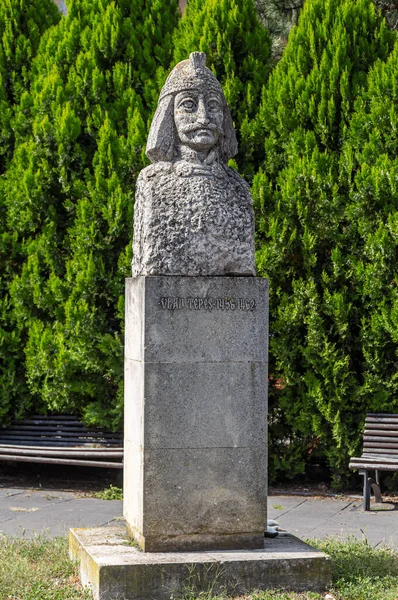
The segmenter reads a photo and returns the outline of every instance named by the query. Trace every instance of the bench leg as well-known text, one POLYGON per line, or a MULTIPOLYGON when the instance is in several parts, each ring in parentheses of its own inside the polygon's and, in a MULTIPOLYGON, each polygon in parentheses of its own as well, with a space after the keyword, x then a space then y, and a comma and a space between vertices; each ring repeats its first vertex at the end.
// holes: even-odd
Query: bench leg
POLYGON ((363 491, 363 507, 364 511, 369 511, 370 509, 370 484, 367 470, 360 470, 359 473, 364 476, 363 491))
POLYGON ((378 486, 380 487, 380 477, 379 470, 376 469, 375 472, 375 480, 378 486))
POLYGON ((375 473, 375 479, 369 478, 369 482, 374 494, 376 503, 382 503, 382 499, 381 492, 379 474, 378 470, 376 470, 375 473))
POLYGON ((367 470, 360 470, 359 473, 364 476, 363 495, 363 507, 365 511, 370 511, 370 500, 371 490, 373 491, 376 503, 382 503, 382 499, 380 485, 379 473, 376 469, 376 480, 369 476, 367 470))

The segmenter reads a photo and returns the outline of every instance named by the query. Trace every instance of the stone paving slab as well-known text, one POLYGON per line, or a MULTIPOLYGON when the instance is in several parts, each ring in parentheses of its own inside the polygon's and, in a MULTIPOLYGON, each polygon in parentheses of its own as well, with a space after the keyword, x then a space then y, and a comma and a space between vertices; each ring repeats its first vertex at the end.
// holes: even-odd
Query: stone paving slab
POLYGON ((271 496, 268 499, 269 517, 278 521, 283 528, 302 539, 310 539, 330 537, 338 537, 342 539, 353 536, 359 539, 364 537, 374 546, 382 544, 398 549, 398 507, 387 503, 383 507, 391 510, 372 510, 367 512, 363 511, 361 499, 319 498, 306 498, 299 503, 295 504, 297 497, 271 496), (273 508, 276 506, 283 506, 284 510, 273 508))
POLYGON ((73 492, 67 492, 46 490, 0 489, 0 532, 10 536, 31 538, 39 534, 44 534, 52 537, 67 534, 70 528, 77 527, 92 527, 106 525, 122 515, 122 501, 109 501, 86 497, 81 497, 73 492))
POLYGON ((0 499, 7 498, 12 496, 24 494, 26 490, 21 489, 7 488, 0 488, 0 499))

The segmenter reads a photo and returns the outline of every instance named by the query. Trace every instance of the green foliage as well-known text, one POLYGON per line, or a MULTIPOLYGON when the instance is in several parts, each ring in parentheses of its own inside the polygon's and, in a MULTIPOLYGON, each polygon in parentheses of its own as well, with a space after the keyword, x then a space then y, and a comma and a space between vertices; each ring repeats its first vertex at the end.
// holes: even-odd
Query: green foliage
POLYGON ((102 491, 95 494, 96 497, 103 500, 123 500, 123 489, 114 485, 110 484, 110 486, 102 491))
POLYGON ((398 342, 398 277, 397 267, 398 245, 398 141, 396 130, 398 123, 398 93, 395 73, 398 67, 398 48, 396 45, 387 62, 377 62, 369 75, 367 88, 360 94, 352 119, 348 137, 342 156, 342 176, 350 182, 349 200, 345 208, 345 235, 347 251, 346 258, 350 265, 350 285, 355 289, 358 333, 358 354, 361 359, 361 370, 357 393, 362 412, 367 408, 375 412, 398 412, 398 387, 397 364, 398 342))
POLYGON ((124 278, 130 274, 134 187, 139 171, 145 164, 144 153, 147 121, 153 110, 158 90, 157 76, 171 61, 171 36, 179 15, 177 2, 168 0, 72 0, 68 6, 68 15, 43 38, 34 65, 32 91, 23 95, 15 125, 19 143, 6 178, 9 228, 17 233, 24 262, 10 287, 15 316, 26 334, 26 366, 30 392, 40 400, 36 410, 82 413, 88 424, 118 427, 122 414, 123 380, 123 304, 124 278))
POLYGON ((174 64, 189 57, 191 51, 202 51, 207 53, 207 66, 212 69, 221 83, 231 111, 238 137, 239 151, 237 162, 240 170, 250 179, 253 175, 253 163, 252 154, 255 147, 254 131, 251 122, 257 111, 262 88, 268 77, 270 66, 270 56, 271 42, 268 32, 259 22, 254 9, 253 0, 190 0, 174 36, 174 64))
POLYGON ((308 0, 301 14, 298 26, 292 30, 282 59, 269 79, 259 112, 258 123, 265 141, 265 161, 254 181, 253 190, 257 214, 257 273, 270 278, 270 399, 271 433, 270 469, 273 478, 293 476, 304 471, 306 461, 323 457, 334 470, 334 483, 338 484, 340 474, 347 472, 349 454, 359 450, 360 440, 359 432, 368 403, 362 391, 365 362, 362 347, 364 306, 360 297, 361 293, 352 277, 351 241, 347 233, 347 178, 341 176, 339 167, 342 144, 346 136, 355 101, 366 82, 367 73, 377 59, 386 60, 396 38, 369 0, 308 0))
POLYGON ((7 162, 12 154, 14 143, 11 123, 14 109, 14 105, 18 104, 22 95, 30 86, 30 69, 32 60, 36 54, 42 33, 60 20, 59 12, 51 0, 3 0, 0 4, 0 174, 4 173, 7 162))
POLYGON ((14 319, 8 290, 9 284, 20 262, 20 256, 15 232, 7 226, 4 183, 4 173, 13 153, 15 141, 13 125, 16 107, 25 91, 30 89, 31 63, 37 51, 42 33, 60 20, 59 13, 51 0, 3 0, 0 4, 0 387, 1 391, 0 408, 0 421, 3 422, 6 417, 19 414, 22 402, 29 402, 23 366, 23 346, 21 329, 14 319))

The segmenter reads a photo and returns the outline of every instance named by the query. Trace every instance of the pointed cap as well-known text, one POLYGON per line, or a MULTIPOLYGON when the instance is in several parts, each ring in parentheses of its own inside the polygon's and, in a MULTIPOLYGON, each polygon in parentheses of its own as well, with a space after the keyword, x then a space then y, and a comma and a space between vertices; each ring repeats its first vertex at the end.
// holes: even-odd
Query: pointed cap
POLYGON ((194 90, 203 90, 207 92, 214 92, 223 95, 222 89, 220 84, 210 69, 206 67, 206 54, 201 52, 192 52, 188 60, 182 61, 176 65, 169 75, 161 92, 159 100, 170 94, 176 94, 183 91, 194 90))

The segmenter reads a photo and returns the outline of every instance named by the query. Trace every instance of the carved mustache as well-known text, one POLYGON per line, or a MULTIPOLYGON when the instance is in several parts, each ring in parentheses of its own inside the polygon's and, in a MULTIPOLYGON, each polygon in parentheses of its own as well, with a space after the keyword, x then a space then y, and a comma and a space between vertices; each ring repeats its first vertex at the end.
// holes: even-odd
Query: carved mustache
POLYGON ((183 133, 188 133, 200 130, 207 130, 220 132, 220 127, 212 123, 209 123, 201 125, 197 123, 193 123, 193 124, 187 126, 183 128, 183 133))

